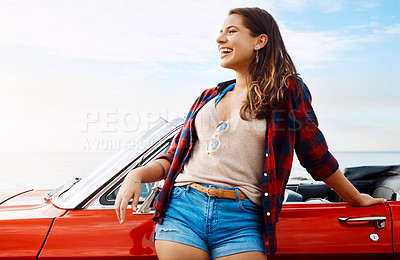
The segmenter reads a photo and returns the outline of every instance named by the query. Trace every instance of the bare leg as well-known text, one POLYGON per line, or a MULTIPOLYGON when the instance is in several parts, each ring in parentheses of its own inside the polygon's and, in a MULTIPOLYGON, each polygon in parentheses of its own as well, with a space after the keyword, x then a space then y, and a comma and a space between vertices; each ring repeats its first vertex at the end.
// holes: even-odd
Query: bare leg
POLYGON ((177 259, 182 260, 209 260, 209 254, 205 251, 201 249, 191 246, 175 242, 164 240, 156 240, 155 243, 156 250, 159 260, 173 260, 177 259))
POLYGON ((246 252, 230 255, 214 259, 217 260, 245 260, 249 259, 254 260, 267 260, 267 257, 265 253, 258 251, 249 251, 251 252, 246 252))

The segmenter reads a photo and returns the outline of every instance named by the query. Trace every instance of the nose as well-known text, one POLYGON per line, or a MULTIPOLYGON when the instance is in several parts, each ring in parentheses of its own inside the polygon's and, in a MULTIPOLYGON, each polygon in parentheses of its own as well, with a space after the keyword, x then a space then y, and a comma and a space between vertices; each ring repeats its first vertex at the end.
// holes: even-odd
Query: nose
POLYGON ((216 41, 218 44, 225 43, 226 41, 226 37, 224 33, 219 33, 221 34, 217 37, 216 41))

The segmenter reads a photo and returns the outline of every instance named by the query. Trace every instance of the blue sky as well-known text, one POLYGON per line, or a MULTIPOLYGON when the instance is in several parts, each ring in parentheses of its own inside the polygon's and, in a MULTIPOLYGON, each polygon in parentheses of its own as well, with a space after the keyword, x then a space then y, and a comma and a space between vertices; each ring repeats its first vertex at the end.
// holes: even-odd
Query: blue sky
POLYGON ((117 149, 128 140, 145 129, 161 115, 170 119, 175 115, 184 116, 194 99, 205 89, 234 77, 234 72, 220 68, 215 39, 230 8, 246 6, 258 6, 270 12, 278 22, 288 50, 304 80, 311 90, 314 108, 331 150, 336 151, 400 151, 400 89, 397 77, 400 73, 400 2, 396 0, 388 1, 293 0, 273 1, 213 1, 139 1, 76 1, 39 0, 33 1, 12 1, 0 0, 0 121, 0 151, 108 151, 117 149))

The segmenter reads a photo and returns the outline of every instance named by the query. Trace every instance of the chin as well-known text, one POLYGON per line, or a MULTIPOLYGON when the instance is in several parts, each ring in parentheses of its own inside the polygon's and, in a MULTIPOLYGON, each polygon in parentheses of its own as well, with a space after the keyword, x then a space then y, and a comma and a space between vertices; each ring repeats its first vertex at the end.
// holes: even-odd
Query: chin
POLYGON ((230 69, 234 70, 234 68, 233 64, 228 63, 230 62, 225 62, 221 61, 220 66, 223 68, 230 69))

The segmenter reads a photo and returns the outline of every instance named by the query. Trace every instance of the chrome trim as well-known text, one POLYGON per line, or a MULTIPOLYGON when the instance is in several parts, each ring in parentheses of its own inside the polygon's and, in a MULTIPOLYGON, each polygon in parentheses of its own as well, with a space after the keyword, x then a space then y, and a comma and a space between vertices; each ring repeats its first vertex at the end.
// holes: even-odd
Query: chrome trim
POLYGON ((357 222, 365 222, 372 221, 374 226, 378 229, 383 229, 385 226, 385 221, 388 219, 384 216, 373 216, 369 217, 352 217, 354 218, 346 217, 339 217, 338 220, 342 222, 348 223, 357 222))
POLYGON ((385 216, 377 216, 373 217, 358 217, 354 218, 344 217, 339 217, 338 220, 344 222, 353 222, 370 221, 383 221, 387 219, 385 216))
POLYGON ((114 209, 114 205, 107 205, 101 204, 99 200, 94 200, 90 205, 90 206, 85 208, 85 210, 90 210, 107 209, 114 209))
MULTIPOLYGON (((87 210, 91 210, 108 209, 115 209, 114 206, 115 205, 107 205, 101 204, 99 200, 94 200, 90 206, 84 209, 87 210)), ((128 205, 128 209, 131 209, 131 205, 128 205)), ((141 204, 139 202, 138 207, 139 207, 143 204, 141 204)))
MULTIPOLYGON (((150 194, 136 212, 133 212, 133 214, 153 214, 155 210, 150 209, 150 205, 154 199, 155 197, 160 191, 162 187, 162 186, 161 182, 155 182, 155 183, 150 194)), ((163 184, 163 181, 162 182, 163 184)))
POLYGON ((379 235, 375 233, 371 233, 370 236, 370 240, 374 242, 377 242, 379 239, 379 235))

